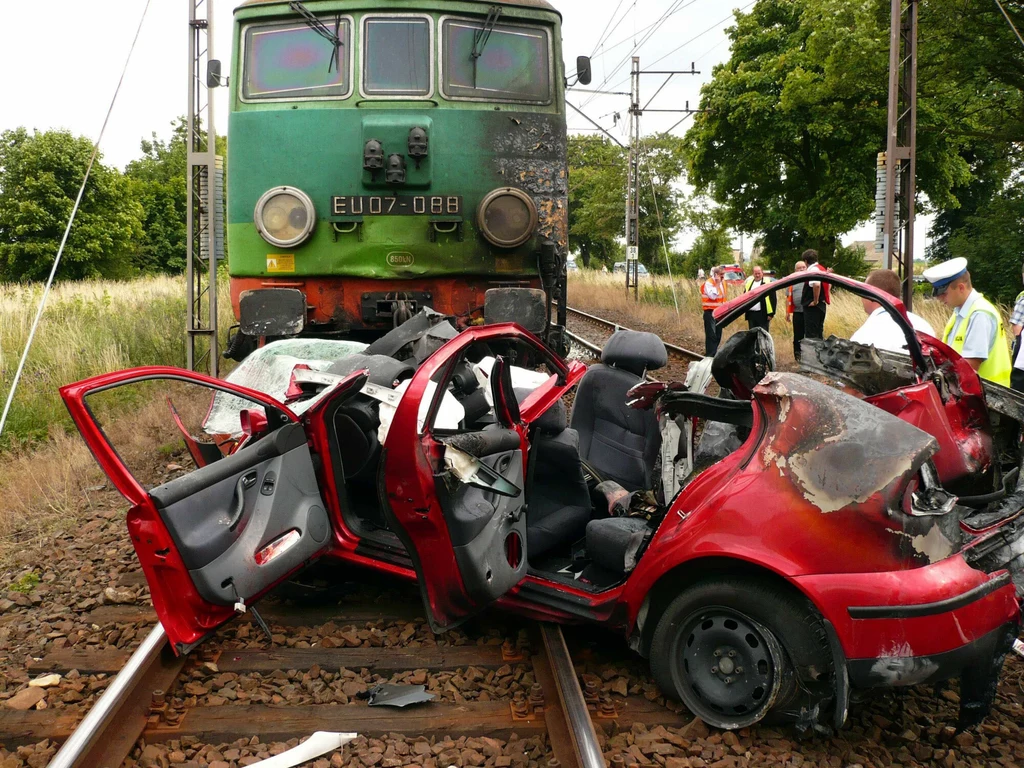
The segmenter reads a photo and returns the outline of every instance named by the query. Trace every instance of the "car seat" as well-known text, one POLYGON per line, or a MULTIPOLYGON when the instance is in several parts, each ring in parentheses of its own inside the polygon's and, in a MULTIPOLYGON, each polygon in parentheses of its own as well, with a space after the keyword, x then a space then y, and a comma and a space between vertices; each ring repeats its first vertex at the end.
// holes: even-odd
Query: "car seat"
POLYGON ((620 330, 611 336, 603 348, 600 364, 592 365, 581 380, 573 404, 570 426, 579 433, 580 456, 603 479, 614 480, 630 491, 651 488, 655 461, 660 449, 660 434, 654 410, 637 410, 627 406, 627 391, 642 380, 646 371, 659 369, 667 363, 667 351, 661 339, 653 333, 620 330))
POLYGON ((712 375, 723 390, 730 391, 738 400, 750 400, 755 386, 770 372, 775 370, 775 358, 774 345, 771 335, 762 328, 754 328, 735 333, 722 344, 712 361, 712 375))
POLYGON ((567 428, 566 408, 561 401, 557 401, 533 424, 528 464, 527 493, 527 556, 532 559, 538 558, 562 545, 570 545, 583 537, 592 509, 588 487, 583 471, 579 453, 579 436, 576 430, 567 428))

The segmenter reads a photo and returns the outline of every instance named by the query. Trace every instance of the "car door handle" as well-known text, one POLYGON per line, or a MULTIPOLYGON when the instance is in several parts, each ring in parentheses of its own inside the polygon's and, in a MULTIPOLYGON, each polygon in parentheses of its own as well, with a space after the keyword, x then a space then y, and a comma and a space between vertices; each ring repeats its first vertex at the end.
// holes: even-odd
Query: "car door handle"
POLYGON ((233 531, 239 523, 244 512, 245 500, 245 491, 253 487, 257 480, 257 471, 252 471, 243 475, 236 484, 234 494, 234 508, 228 524, 228 530, 233 531))

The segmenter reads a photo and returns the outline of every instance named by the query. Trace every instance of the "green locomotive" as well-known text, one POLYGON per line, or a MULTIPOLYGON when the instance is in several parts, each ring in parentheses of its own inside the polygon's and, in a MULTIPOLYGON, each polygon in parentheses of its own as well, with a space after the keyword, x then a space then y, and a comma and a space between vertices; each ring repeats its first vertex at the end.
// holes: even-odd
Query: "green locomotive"
MULTIPOLYGON (((347 335, 388 331, 425 305, 457 318, 461 326, 483 322, 485 302, 490 316, 543 317, 543 329, 557 345, 561 324, 551 318, 551 299, 564 294, 567 215, 566 121, 559 13, 546 0, 511 0, 499 3, 470 0, 248 0, 235 9, 229 132, 227 231, 232 304, 247 339, 296 335, 347 335)), ((589 61, 580 57, 581 83, 588 79, 589 61)))

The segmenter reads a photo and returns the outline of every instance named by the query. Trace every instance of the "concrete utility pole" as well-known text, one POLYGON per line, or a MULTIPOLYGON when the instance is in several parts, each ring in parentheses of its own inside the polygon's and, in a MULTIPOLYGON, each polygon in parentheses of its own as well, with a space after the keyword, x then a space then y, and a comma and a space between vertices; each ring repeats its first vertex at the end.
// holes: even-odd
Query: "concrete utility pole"
POLYGON ((891 21, 887 147, 884 159, 880 158, 880 166, 884 161, 884 228, 882 236, 886 267, 897 271, 902 281, 904 305, 910 311, 913 297, 913 235, 915 215, 916 169, 917 67, 917 38, 918 0, 908 0, 905 8, 901 0, 891 0, 891 21))
POLYGON ((627 168, 627 191, 625 221, 626 263, 626 294, 632 288, 635 299, 638 298, 639 276, 638 228, 639 212, 639 159, 638 146, 640 135, 639 121, 641 112, 639 98, 640 59, 636 55, 632 58, 631 79, 631 102, 629 112, 629 152, 627 168))
POLYGON ((187 256, 186 267, 188 316, 186 324, 187 348, 187 367, 191 370, 204 370, 214 377, 218 376, 217 295, 217 254, 222 242, 218 237, 218 214, 222 215, 214 121, 213 90, 217 84, 208 79, 209 62, 213 59, 213 0, 189 0, 189 73, 187 127, 187 256))

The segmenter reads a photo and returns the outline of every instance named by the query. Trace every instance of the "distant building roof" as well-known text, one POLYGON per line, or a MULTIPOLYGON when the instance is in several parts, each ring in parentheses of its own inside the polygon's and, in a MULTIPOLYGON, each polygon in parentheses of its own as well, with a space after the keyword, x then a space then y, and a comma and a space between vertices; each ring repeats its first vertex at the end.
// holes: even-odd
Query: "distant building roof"
POLYGON ((853 248, 862 247, 865 253, 864 257, 866 262, 873 264, 881 264, 883 260, 883 253, 875 248, 875 244, 873 240, 865 240, 861 241, 855 241, 851 243, 849 247, 853 248))

